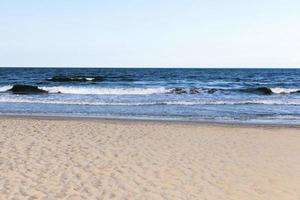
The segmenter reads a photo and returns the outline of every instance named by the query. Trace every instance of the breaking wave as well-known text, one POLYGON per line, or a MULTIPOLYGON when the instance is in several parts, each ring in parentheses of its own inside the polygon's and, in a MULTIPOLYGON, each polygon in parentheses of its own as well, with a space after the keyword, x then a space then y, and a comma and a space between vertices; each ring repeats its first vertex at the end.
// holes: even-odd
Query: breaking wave
POLYGON ((266 87, 259 87, 255 88, 250 88, 242 89, 239 91, 245 92, 259 94, 267 95, 278 94, 291 94, 300 93, 300 89, 296 89, 284 88, 276 87, 272 88, 266 87))
POLYGON ((167 91, 168 90, 162 87, 152 88, 110 88, 90 87, 75 87, 59 86, 57 87, 40 87, 41 89, 49 91, 51 93, 73 94, 86 94, 107 95, 140 95, 157 94, 166 93, 167 91))
POLYGON ((273 93, 278 94, 287 94, 300 93, 300 89, 295 89, 283 88, 277 87, 275 88, 270 88, 273 93))
POLYGON ((5 92, 12 88, 14 86, 10 85, 6 85, 8 86, 0 86, 0 92, 5 92))
MULTIPOLYGON (((59 86, 47 87, 41 86, 43 87, 38 87, 38 89, 44 90, 50 93, 74 94, 82 94, 89 95, 87 94, 106 95, 139 95, 162 94, 197 94, 202 92, 213 93, 217 90, 213 89, 209 89, 191 88, 175 88, 155 87, 141 88, 139 87, 125 88, 91 87, 66 86, 59 86)), ((6 92, 10 90, 13 86, 4 86, 0 87, 0 92, 6 92)))
MULTIPOLYGON (((199 93, 213 94, 217 92, 225 92, 223 91, 232 92, 244 92, 248 93, 264 95, 283 94, 293 94, 300 93, 300 89, 285 88, 275 87, 274 88, 264 87, 251 88, 227 90, 218 88, 198 88, 192 87, 188 88, 180 87, 171 88, 163 87, 132 87, 122 88, 98 87, 70 86, 42 86, 37 88, 51 93, 74 94, 82 94, 86 95, 90 94, 101 95, 140 95, 163 94, 174 94, 178 95, 185 94, 201 94, 199 93)), ((10 85, 5 86, 0 86, 0 92, 7 92, 14 87, 10 85)), ((29 87, 35 87, 34 85, 29 87)))
MULTIPOLYGON (((86 94, 111 95, 139 95, 158 94, 166 93, 170 92, 170 90, 163 87, 143 88, 111 88, 91 87, 86 87, 66 86, 58 86, 56 87, 38 87, 38 88, 49 92, 50 93, 74 94, 86 94)), ((0 92, 6 92, 10 90, 13 86, 1 86, 0 88, 0 92)))

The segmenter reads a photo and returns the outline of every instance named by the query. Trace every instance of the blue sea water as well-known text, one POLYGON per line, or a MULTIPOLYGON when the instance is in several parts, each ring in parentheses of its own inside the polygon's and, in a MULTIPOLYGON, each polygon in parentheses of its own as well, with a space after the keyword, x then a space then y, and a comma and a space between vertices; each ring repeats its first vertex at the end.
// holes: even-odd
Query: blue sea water
POLYGON ((197 121, 254 123, 267 123, 300 124, 300 69, 157 69, 75 68, 0 68, 0 114, 5 115, 10 114, 60 116, 69 116, 117 118, 197 121), (36 86, 49 92, 46 94, 17 94, 7 91, 17 84, 36 86))

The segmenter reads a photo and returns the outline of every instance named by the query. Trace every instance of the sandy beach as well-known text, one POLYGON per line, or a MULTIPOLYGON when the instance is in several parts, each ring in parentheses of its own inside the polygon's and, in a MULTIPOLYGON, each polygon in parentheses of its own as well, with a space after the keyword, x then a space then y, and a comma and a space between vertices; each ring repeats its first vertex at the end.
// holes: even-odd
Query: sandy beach
POLYGON ((28 118, 12 117, 0 117, 0 199, 71 199, 115 199, 142 200, 147 199, 194 200, 260 200, 300 200, 300 129, 295 127, 206 124, 197 124, 165 122, 106 120, 28 118))

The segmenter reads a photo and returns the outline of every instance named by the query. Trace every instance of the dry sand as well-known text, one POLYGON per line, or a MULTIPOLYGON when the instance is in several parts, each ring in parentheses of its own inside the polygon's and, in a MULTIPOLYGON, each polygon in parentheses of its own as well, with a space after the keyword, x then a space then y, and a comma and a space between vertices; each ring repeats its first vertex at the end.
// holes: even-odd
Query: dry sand
POLYGON ((285 127, 263 127, 255 126, 190 124, 165 122, 153 122, 65 119, 43 119, 15 118, 1 117, 0 122, 0 199, 75 199, 117 199, 140 200, 149 199, 157 200, 162 199, 179 200, 231 200, 259 200, 300 200, 300 129, 285 127))

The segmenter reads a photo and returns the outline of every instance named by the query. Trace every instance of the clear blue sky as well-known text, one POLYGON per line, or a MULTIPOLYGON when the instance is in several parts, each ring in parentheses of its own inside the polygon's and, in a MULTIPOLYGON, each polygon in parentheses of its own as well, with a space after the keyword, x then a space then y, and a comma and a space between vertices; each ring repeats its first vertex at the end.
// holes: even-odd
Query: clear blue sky
POLYGON ((0 66, 124 66, 147 67, 151 66, 204 67, 215 67, 284 66, 295 67, 300 66, 300 0, 175 0, 151 0, 147 1, 137 0, 110 0, 105 1, 95 0, 0 0, 0 66))

